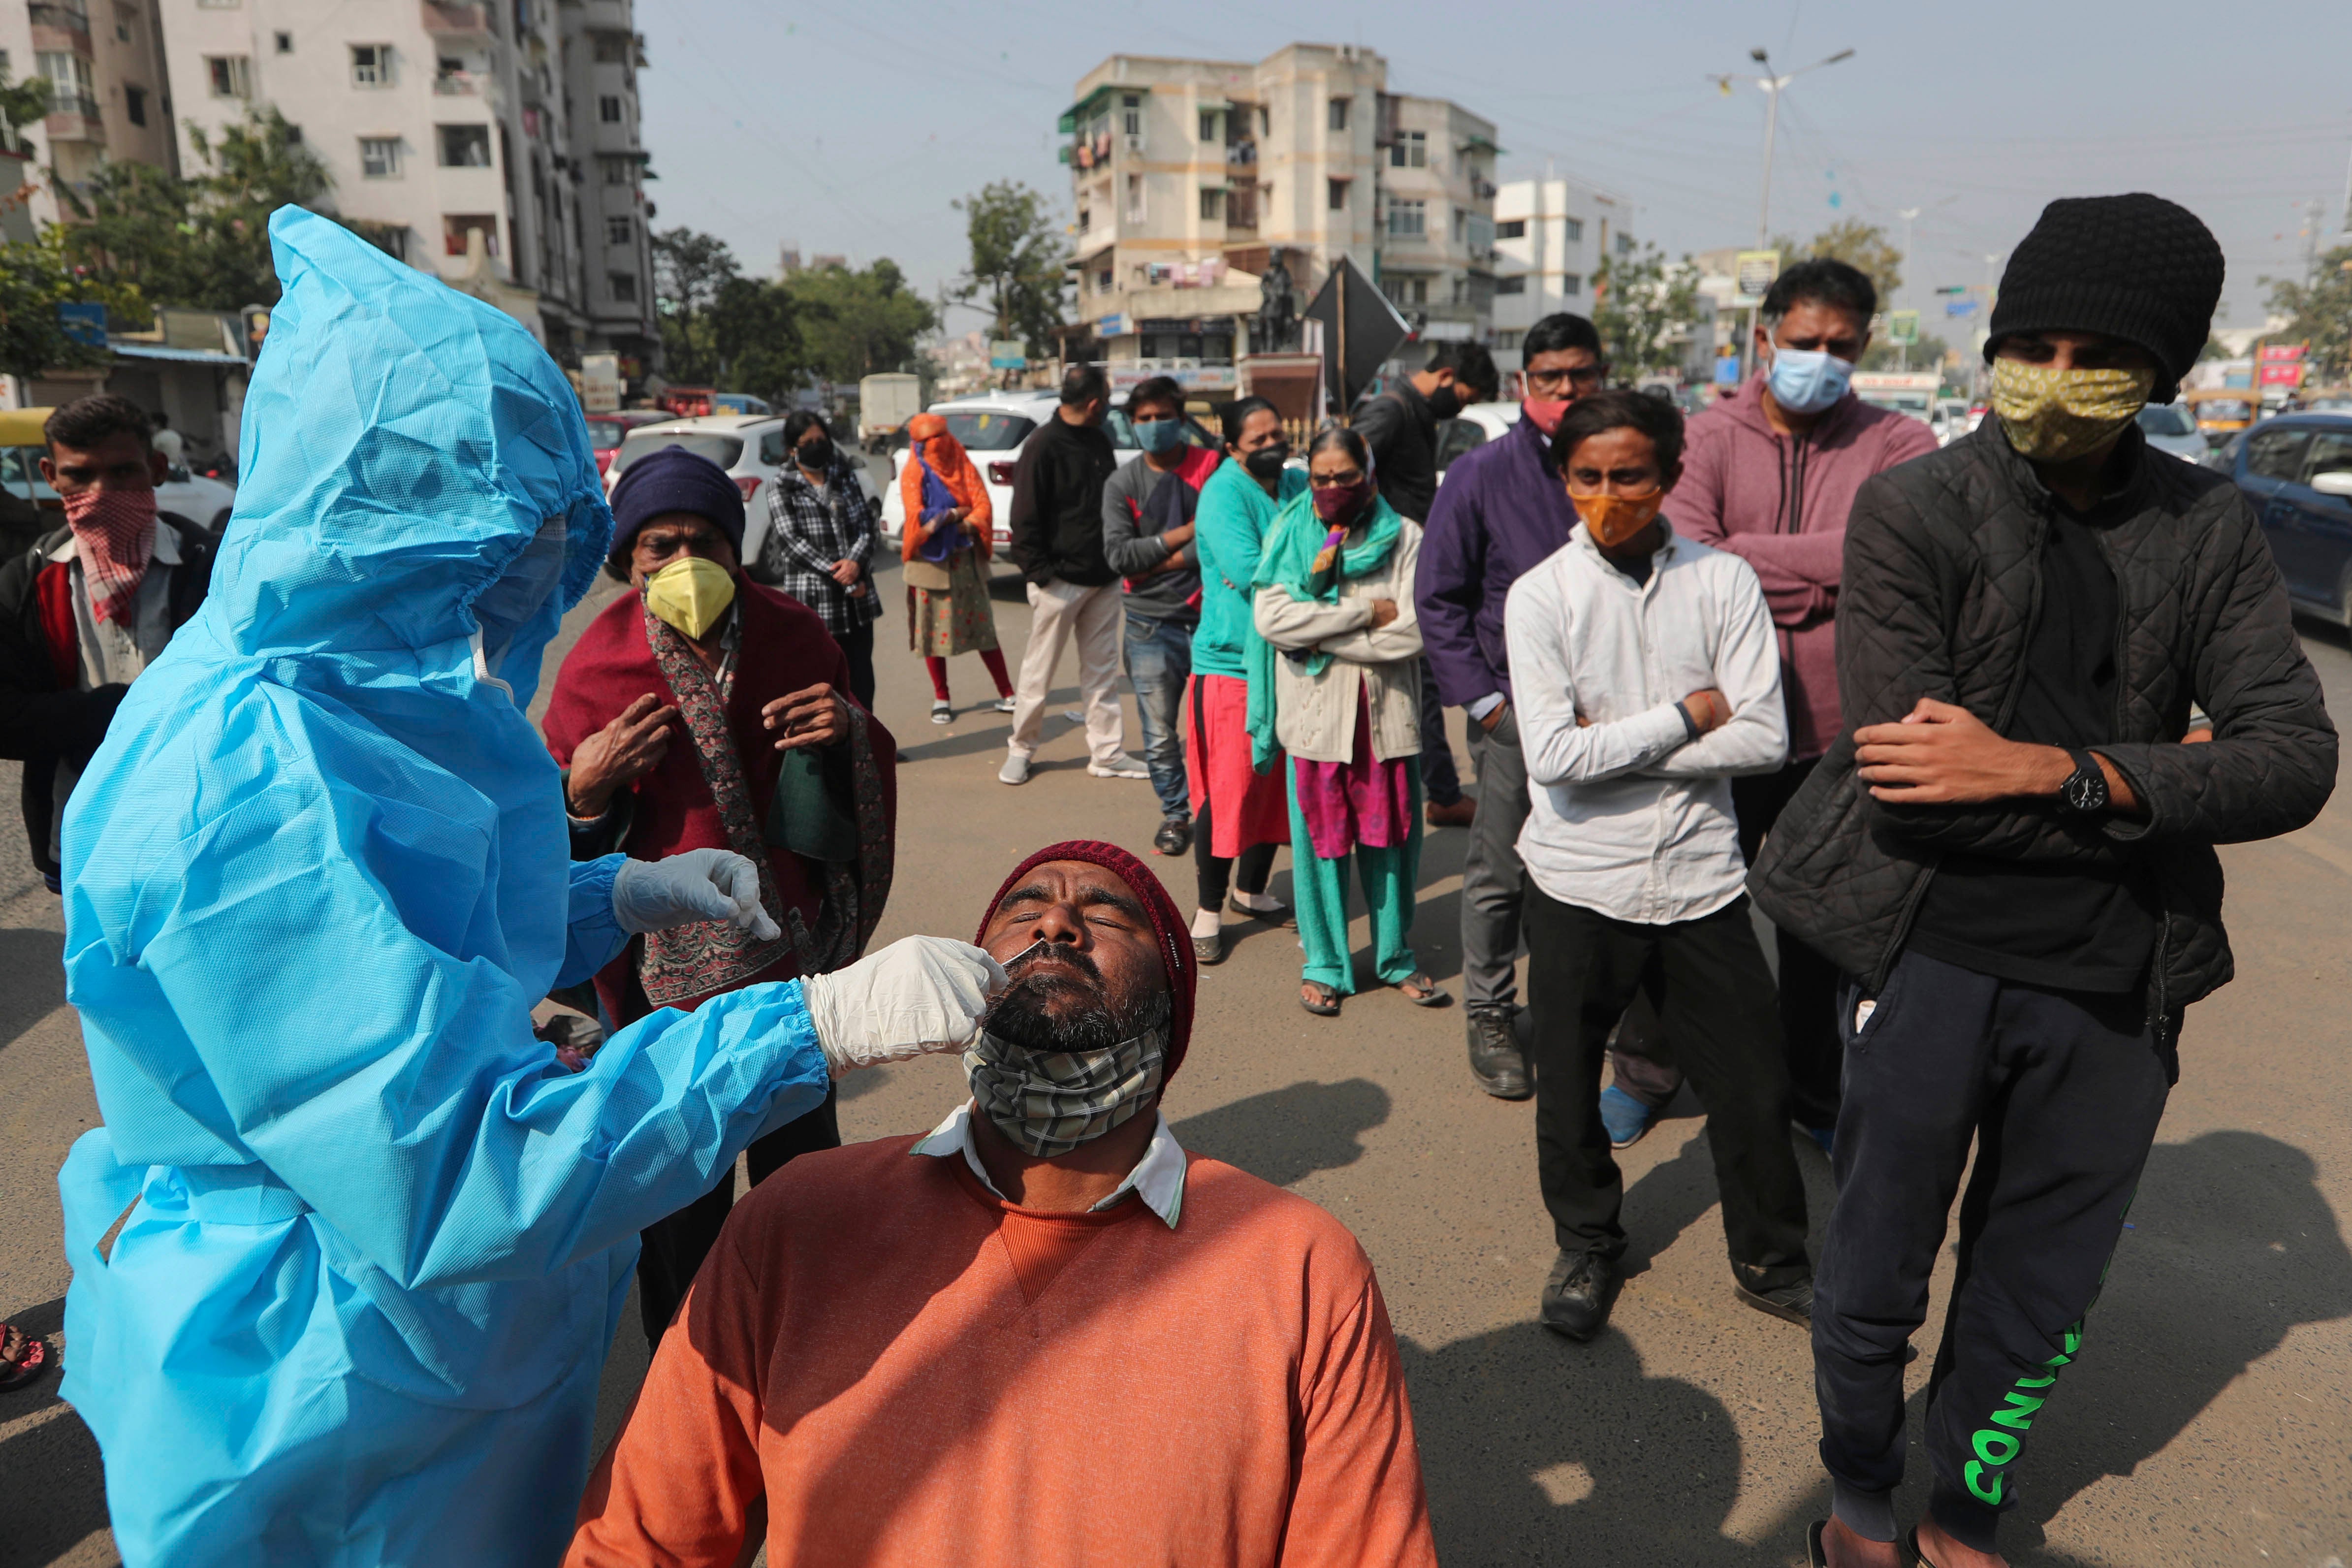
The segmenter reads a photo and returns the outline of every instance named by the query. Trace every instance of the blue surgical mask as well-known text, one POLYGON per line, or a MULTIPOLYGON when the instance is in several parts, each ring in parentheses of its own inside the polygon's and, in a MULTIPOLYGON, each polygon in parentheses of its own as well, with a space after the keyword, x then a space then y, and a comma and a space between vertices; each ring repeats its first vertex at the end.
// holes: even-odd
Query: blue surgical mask
POLYGON ((1846 394, 1855 365, 1822 351, 1804 351, 1775 346, 1768 374, 1768 384, 1775 401, 1788 413, 1809 416, 1827 409, 1846 394))
POLYGON ((1173 449, 1181 442, 1182 435, 1180 421, 1170 418, 1138 420, 1132 424, 1139 447, 1147 453, 1162 454, 1173 449))

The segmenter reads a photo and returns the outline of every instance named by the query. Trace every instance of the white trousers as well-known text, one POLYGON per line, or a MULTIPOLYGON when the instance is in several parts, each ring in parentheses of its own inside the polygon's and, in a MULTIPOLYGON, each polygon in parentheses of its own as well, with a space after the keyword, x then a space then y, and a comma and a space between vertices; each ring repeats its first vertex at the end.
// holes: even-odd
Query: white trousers
POLYGON ((1108 766, 1124 752, 1122 715, 1118 693, 1124 604, 1118 583, 1087 588, 1055 580, 1026 587, 1033 617, 1018 677, 1009 752, 1025 758, 1034 754, 1042 734, 1045 708, 1066 646, 1075 638, 1090 761, 1108 766))

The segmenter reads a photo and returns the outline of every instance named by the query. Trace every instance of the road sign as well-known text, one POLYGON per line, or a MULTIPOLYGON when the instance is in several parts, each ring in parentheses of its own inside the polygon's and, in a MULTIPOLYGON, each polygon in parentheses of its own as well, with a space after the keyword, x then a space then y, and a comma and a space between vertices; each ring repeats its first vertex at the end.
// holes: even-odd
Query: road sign
POLYGON ((1017 341, 992 341, 989 345, 991 369, 1025 369, 1027 363, 1024 343, 1017 341))
POLYGON ((1918 342, 1920 334, 1920 313, 1915 310, 1891 311, 1887 319, 1887 338, 1889 342, 1900 345, 1911 345, 1918 342))
POLYGON ((1780 271, 1780 253, 1776 250, 1755 250, 1737 252, 1735 263, 1735 279, 1738 294, 1733 301, 1734 307, 1743 309, 1759 307, 1780 271))
POLYGON ((102 348, 107 346, 107 309, 102 303, 70 301, 59 301, 56 308, 61 330, 70 341, 89 346, 102 348))

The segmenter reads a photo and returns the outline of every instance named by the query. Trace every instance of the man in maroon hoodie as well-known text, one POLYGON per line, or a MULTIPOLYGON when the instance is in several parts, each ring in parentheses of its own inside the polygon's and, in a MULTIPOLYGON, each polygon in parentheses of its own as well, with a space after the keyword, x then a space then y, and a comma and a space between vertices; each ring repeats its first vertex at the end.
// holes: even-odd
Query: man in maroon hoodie
MULTIPOLYGON (((1735 780, 1734 798, 1744 853, 1751 863, 1772 822, 1841 731, 1833 623, 1848 514, 1857 489, 1873 475, 1937 449, 1927 424, 1861 402, 1848 387, 1879 301, 1869 278, 1843 261, 1814 258, 1789 268, 1765 297, 1756 336, 1759 374, 1690 421, 1683 477, 1663 509, 1675 533, 1740 556, 1756 570, 1775 623, 1790 733, 1789 761, 1778 772, 1735 780)), ((1836 1116, 1842 1059, 1834 1019, 1836 973, 1830 963, 1787 931, 1778 932, 1780 999, 1790 1072, 1792 1116, 1826 1147, 1836 1116)), ((1654 1085, 1633 1096, 1654 1112, 1654 1085)))

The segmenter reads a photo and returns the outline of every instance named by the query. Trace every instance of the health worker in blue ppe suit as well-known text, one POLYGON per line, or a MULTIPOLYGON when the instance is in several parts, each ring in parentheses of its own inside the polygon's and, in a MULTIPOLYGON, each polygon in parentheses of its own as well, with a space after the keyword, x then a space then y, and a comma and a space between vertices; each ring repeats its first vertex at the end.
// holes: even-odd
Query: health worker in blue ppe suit
POLYGON ((820 1103, 830 1076, 864 1063, 967 1044, 1003 971, 968 944, 916 936, 817 980, 756 985, 623 1028, 575 1075, 532 1032, 532 1005, 606 963, 632 931, 709 918, 761 919, 750 863, 715 849, 660 862, 571 861, 556 768, 524 715, 545 644, 603 563, 611 527, 579 406, 562 374, 517 321, 404 266, 330 221, 289 206, 269 226, 283 296, 244 408, 240 490, 205 605, 128 696, 70 801, 64 836, 68 995, 79 1012, 104 1125, 79 1139, 60 1175, 71 1268, 66 1396, 100 1439, 117 1546, 126 1564, 551 1565, 562 1556, 586 1475, 596 1387, 645 1226, 708 1192, 749 1142, 820 1103))

